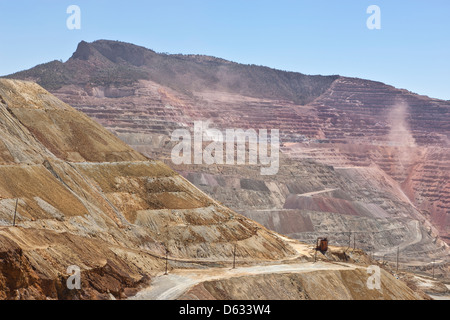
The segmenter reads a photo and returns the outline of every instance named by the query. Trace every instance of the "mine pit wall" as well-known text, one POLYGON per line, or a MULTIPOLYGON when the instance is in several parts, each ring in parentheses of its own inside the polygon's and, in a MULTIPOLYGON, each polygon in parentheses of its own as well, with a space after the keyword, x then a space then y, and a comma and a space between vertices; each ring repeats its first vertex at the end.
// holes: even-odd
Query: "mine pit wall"
POLYGON ((288 144, 307 142, 300 152, 293 149, 288 152, 293 157, 311 158, 329 165, 370 167, 374 163, 398 182, 411 201, 419 208, 438 230, 441 238, 448 241, 449 235, 449 174, 448 161, 449 156, 448 141, 448 102, 423 97, 376 82, 352 78, 338 77, 322 95, 304 107, 291 102, 266 99, 259 99, 221 92, 198 92, 192 97, 147 80, 141 80, 129 87, 111 88, 129 94, 106 96, 95 94, 83 87, 71 85, 52 91, 59 97, 95 119, 137 150, 157 159, 170 158, 170 133, 182 127, 192 127, 193 119, 213 119, 214 127, 227 128, 231 122, 237 128, 276 128, 280 130, 282 141, 288 144), (397 123, 402 124, 402 128, 398 129, 397 123))
MULTIPOLYGON (((379 259, 396 261, 396 247, 401 249, 400 261, 406 267, 409 262, 427 265, 434 259, 448 259, 448 248, 437 236, 438 232, 412 204, 397 182, 377 167, 365 167, 334 168, 309 159, 295 160, 283 159, 278 175, 265 177, 259 175, 258 169, 251 166, 219 166, 215 167, 181 166, 176 167, 184 176, 212 197, 233 208, 242 214, 272 230, 306 242, 313 245, 319 236, 329 236, 333 244, 348 247, 350 233, 355 233, 357 242, 356 247, 365 250, 379 259)), ((353 234, 350 241, 353 248, 353 234)))
MULTIPOLYGON (((377 82, 345 77, 333 77, 327 81, 319 95, 305 105, 294 103, 288 99, 254 98, 236 92, 208 91, 189 94, 150 80, 129 81, 123 86, 112 85, 108 87, 103 85, 94 88, 90 85, 60 84, 59 89, 51 88, 54 94, 102 124, 136 149, 152 157, 170 157, 170 147, 166 144, 175 128, 190 127, 195 119, 212 119, 215 127, 226 128, 231 124, 238 128, 276 128, 280 130, 282 141, 288 144, 306 142, 307 146, 296 155, 314 159, 333 166, 369 166, 374 163, 396 180, 411 200, 439 230, 442 239, 449 239, 449 192, 448 162, 449 102, 429 98, 377 82), (431 149, 432 156, 422 156, 431 149)), ((75 65, 78 72, 92 70, 88 60, 72 59, 66 65, 75 65)))
POLYGON ((449 232, 450 205, 450 168, 449 164, 450 152, 449 147, 436 145, 426 146, 393 146, 383 145, 377 146, 360 144, 356 145, 323 143, 325 144, 295 145, 288 148, 284 151, 294 159, 303 159, 312 158, 321 163, 334 166, 338 171, 340 167, 344 168, 377 166, 382 170, 381 174, 387 179, 394 179, 399 185, 401 190, 405 195, 438 230, 441 238, 447 241, 449 232))

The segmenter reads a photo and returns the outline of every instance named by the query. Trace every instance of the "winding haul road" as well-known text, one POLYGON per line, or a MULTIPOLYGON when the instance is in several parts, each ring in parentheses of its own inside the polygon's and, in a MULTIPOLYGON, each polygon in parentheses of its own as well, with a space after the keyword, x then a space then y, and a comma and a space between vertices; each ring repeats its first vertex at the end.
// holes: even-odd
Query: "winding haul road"
POLYGON ((175 300, 197 284, 207 281, 225 279, 236 277, 253 275, 281 273, 300 273, 311 272, 321 270, 353 270, 360 267, 351 264, 319 261, 314 263, 310 262, 299 263, 293 260, 301 256, 311 256, 310 249, 307 245, 280 235, 274 234, 288 243, 297 253, 293 258, 280 261, 276 264, 272 264, 238 267, 234 269, 226 268, 190 269, 181 269, 172 271, 169 275, 161 274, 153 278, 149 287, 142 290, 134 296, 129 298, 131 300, 175 300))
POLYGON ((311 272, 321 270, 353 270, 357 268, 362 268, 354 265, 342 263, 331 263, 321 261, 314 263, 312 262, 258 266, 239 267, 235 269, 223 268, 201 269, 177 270, 168 275, 161 275, 154 277, 150 287, 144 289, 134 296, 129 298, 131 300, 175 300, 190 289, 196 285, 203 282, 213 280, 227 279, 235 277, 264 274, 285 273, 300 273, 311 272))

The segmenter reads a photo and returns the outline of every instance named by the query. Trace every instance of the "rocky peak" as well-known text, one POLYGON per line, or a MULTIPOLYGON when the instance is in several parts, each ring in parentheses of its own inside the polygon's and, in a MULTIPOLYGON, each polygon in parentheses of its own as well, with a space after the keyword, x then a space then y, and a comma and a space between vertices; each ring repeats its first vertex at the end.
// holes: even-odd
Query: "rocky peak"
POLYGON ((156 53, 154 51, 135 45, 118 41, 103 40, 100 40, 90 43, 83 41, 79 42, 77 49, 71 59, 88 60, 96 54, 100 55, 117 64, 130 64, 136 66, 143 66, 148 60, 149 56, 156 53))
POLYGON ((88 60, 92 52, 90 45, 86 42, 85 41, 81 41, 78 45, 76 50, 73 54, 71 58, 72 59, 88 60))

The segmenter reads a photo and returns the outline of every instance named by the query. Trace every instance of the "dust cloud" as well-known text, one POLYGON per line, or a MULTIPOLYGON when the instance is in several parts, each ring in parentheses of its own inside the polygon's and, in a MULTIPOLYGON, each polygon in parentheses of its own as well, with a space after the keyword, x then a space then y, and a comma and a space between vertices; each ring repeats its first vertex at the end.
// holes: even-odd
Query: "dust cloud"
POLYGON ((409 147, 416 147, 415 139, 411 133, 409 127, 407 120, 408 116, 408 109, 409 107, 407 103, 403 101, 396 103, 388 115, 388 122, 391 128, 388 137, 390 145, 394 146, 409 147))

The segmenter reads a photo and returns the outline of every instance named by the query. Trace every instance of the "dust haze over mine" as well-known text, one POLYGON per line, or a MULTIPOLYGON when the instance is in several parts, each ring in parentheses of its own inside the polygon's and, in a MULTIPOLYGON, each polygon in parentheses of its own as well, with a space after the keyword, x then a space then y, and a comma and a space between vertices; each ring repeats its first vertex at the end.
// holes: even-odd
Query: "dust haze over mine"
MULTIPOLYGON (((450 102, 419 95, 378 82, 342 76, 307 75, 252 65, 244 65, 209 56, 163 54, 125 42, 101 40, 90 43, 82 41, 67 62, 53 61, 0 79, 0 237, 2 260, 0 271, 0 298, 121 298, 256 299, 318 299, 325 295, 320 287, 333 282, 336 286, 328 291, 329 299, 411 299, 426 298, 412 273, 449 279, 450 209, 450 102), (193 128, 194 122, 208 120, 215 129, 280 129, 280 167, 276 175, 260 176, 260 165, 192 164, 173 165, 171 133, 178 128, 193 128), (67 290, 61 278, 68 265, 79 265, 87 286, 79 292, 67 290), (383 264, 383 293, 371 291, 365 285, 367 273, 364 267, 373 264, 383 264), (328 237, 330 245, 328 252, 317 255, 314 246, 318 237, 328 237), (169 267, 174 273, 162 278, 168 252, 171 259, 169 267), (17 227, 11 227, 12 214, 18 202, 17 227), (403 273, 400 282, 392 275, 398 263, 403 273), (239 264, 235 271, 223 271, 233 260, 239 264), (341 263, 341 268, 329 266, 330 261, 341 263), (344 295, 338 287, 349 289, 344 295)), ((435 291, 446 293, 445 284, 433 284, 435 291)))

